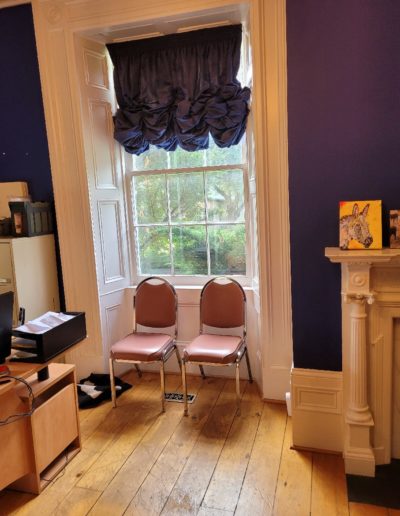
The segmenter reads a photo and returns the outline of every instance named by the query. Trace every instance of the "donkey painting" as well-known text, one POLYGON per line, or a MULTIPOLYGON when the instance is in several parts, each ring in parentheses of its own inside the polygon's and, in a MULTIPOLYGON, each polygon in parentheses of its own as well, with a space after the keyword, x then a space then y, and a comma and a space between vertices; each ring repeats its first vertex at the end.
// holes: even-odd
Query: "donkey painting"
POLYGON ((373 241, 369 226, 367 219, 368 212, 370 205, 366 204, 360 214, 359 206, 355 202, 351 215, 345 215, 340 218, 340 249, 349 249, 349 243, 353 240, 359 243, 364 248, 369 248, 373 241))

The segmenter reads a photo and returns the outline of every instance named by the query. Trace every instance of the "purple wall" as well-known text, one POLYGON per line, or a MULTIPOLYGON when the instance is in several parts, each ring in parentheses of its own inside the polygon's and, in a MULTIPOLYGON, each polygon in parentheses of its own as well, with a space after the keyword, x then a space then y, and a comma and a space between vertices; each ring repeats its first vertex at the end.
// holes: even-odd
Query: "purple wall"
MULTIPOLYGON (((0 181, 26 181, 33 201, 53 201, 53 191, 51 177, 51 172, 42 98, 31 4, 23 5, 0 9, 0 68, 1 72, 0 89, 0 181)), ((57 232, 55 235, 61 310, 65 308, 65 304, 57 232)))
POLYGON ((294 357, 295 367, 341 370, 340 267, 329 262, 324 256, 324 246, 338 246, 338 202, 342 200, 383 199, 383 215, 384 245, 388 245, 388 210, 400 207, 400 1, 393 0, 287 0, 289 163, 294 357))
POLYGON ((53 199, 53 194, 47 140, 45 126, 32 14, 31 6, 27 4, 14 7, 0 9, 0 68, 1 72, 0 89, 0 181, 13 181, 22 180, 28 182, 29 191, 34 201, 43 200, 49 201, 53 199))

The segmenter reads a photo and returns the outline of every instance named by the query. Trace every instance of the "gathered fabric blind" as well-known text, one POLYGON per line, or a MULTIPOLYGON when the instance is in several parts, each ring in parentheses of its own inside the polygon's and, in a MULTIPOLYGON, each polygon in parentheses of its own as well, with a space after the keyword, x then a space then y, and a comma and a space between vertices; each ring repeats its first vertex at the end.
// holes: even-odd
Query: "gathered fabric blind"
POLYGON ((227 147, 237 144, 245 132, 250 91, 247 87, 242 88, 237 76, 240 63, 240 53, 242 33, 241 25, 233 25, 153 38, 107 45, 114 67, 114 84, 119 107, 114 116, 114 138, 130 153, 138 155, 148 150, 150 144, 171 152, 179 146, 189 152, 208 148, 210 133, 218 147, 227 147))

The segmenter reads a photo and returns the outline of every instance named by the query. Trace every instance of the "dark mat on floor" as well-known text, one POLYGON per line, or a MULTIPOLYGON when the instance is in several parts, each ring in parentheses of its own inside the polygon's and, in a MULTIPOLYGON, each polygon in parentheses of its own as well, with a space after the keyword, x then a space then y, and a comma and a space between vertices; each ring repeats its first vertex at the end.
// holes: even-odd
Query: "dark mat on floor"
POLYGON ((349 501, 354 502, 370 504, 396 509, 400 509, 400 460, 393 459, 391 464, 379 466, 376 467, 376 476, 373 478, 354 475, 346 475, 347 483, 348 497, 349 501))
MULTIPOLYGON (((103 401, 112 399, 111 398, 110 376, 107 374, 100 374, 92 373, 86 378, 80 380, 77 387, 79 408, 91 408, 97 406, 103 401)), ((116 377, 115 376, 116 393, 117 397, 130 388, 133 386, 116 377)))

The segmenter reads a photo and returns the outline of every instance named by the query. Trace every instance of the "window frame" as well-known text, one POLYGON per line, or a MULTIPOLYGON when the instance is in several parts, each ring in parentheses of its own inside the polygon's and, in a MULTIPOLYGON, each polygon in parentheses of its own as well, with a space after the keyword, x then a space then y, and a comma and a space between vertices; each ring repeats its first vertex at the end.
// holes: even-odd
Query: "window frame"
MULTIPOLYGON (((137 259, 138 253, 135 236, 134 211, 134 196, 131 186, 133 176, 166 174, 168 175, 180 173, 201 172, 225 170, 242 170, 243 178, 244 210, 244 220, 246 239, 245 245, 246 275, 225 274, 231 276, 243 286, 248 288, 252 283, 252 267, 253 263, 252 256, 253 248, 250 240, 251 230, 251 218, 249 196, 249 173, 247 143, 247 139, 244 137, 241 143, 243 150, 243 158, 242 163, 238 164, 222 165, 210 165, 198 167, 188 167, 165 169, 143 170, 133 170, 133 156, 124 151, 125 173, 125 184, 127 200, 128 230, 128 236, 131 270, 131 276, 134 284, 138 284, 142 280, 153 274, 139 274, 137 259)), ((168 275, 156 274, 177 286, 202 286, 211 279, 222 275, 188 275, 174 274, 168 275)), ((214 225, 205 223, 206 227, 214 225)), ((151 224, 144 224, 144 226, 152 226, 151 224)), ((180 227, 180 224, 174 224, 174 226, 180 227)), ((158 226, 160 224, 154 224, 153 226, 158 226)))

